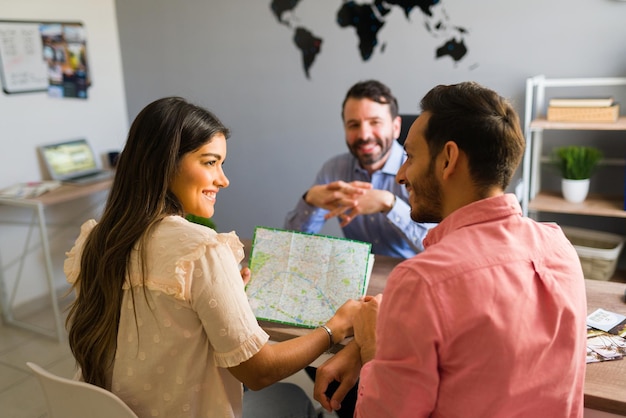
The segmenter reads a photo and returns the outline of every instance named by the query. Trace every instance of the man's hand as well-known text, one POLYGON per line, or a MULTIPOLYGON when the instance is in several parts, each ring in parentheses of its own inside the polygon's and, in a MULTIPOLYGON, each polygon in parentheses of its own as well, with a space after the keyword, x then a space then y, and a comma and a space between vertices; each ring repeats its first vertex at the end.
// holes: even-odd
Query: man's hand
POLYGON ((318 185, 314 186, 307 192, 305 200, 309 204, 321 208, 329 210, 329 213, 325 215, 325 219, 327 220, 333 217, 338 217, 340 221, 340 226, 343 227, 350 223, 357 216, 363 214, 369 214, 383 212, 388 212, 393 206, 395 202, 395 197, 390 191, 373 189, 371 183, 358 181, 348 183, 341 181, 337 181, 324 185, 318 185))
POLYGON ((376 189, 366 190, 365 193, 356 197, 352 206, 341 206, 334 209, 324 216, 326 220, 336 216, 339 217, 341 228, 350 223, 356 216, 377 213, 381 212, 386 213, 392 209, 395 202, 395 195, 389 191, 376 189))
POLYGON ((324 363, 317 369, 314 387, 314 397, 326 410, 330 412, 341 408, 341 403, 349 391, 357 382, 362 364, 360 359, 359 348, 352 340, 340 351, 324 363), (332 394, 328 392, 329 385, 334 382, 338 382, 339 384, 336 390, 332 394))
POLYGON ((349 183, 342 181, 337 181, 323 185, 316 185, 311 187, 306 194, 305 201, 309 204, 323 209, 332 210, 344 206, 353 206, 358 196, 362 195, 368 190, 372 188, 371 183, 358 181, 354 181, 349 183))
POLYGON ((354 341, 360 350, 360 357, 363 365, 374 358, 376 349, 376 329, 379 306, 382 301, 382 293, 375 296, 364 296, 361 308, 358 313, 354 318, 353 326, 354 330, 354 341))

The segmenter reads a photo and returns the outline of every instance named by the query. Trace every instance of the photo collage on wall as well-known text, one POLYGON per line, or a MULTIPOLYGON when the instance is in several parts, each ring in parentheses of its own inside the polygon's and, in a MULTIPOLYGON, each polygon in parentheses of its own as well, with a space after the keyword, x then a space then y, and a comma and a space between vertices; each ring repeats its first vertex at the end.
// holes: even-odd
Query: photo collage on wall
POLYGON ((49 83, 48 88, 49 95, 53 97, 66 97, 87 98, 87 89, 90 83, 87 60, 85 31, 81 24, 52 23, 40 25, 43 48, 43 56, 46 63, 49 83))

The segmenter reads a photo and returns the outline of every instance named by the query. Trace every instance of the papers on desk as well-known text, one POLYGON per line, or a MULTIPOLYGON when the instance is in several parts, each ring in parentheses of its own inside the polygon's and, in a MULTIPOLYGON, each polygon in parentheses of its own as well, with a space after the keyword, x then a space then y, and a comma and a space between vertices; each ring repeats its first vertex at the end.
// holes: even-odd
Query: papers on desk
POLYGON ((60 187, 61 182, 57 181, 41 181, 39 182, 35 182, 19 183, 1 190, 0 191, 0 197, 5 197, 19 199, 24 198, 33 198, 60 187))
POLYGON ((256 227, 250 257, 251 279, 245 290, 254 313, 258 319, 288 324, 294 326, 312 328, 322 325, 333 316, 336 310, 349 299, 358 299, 366 294, 373 263, 371 244, 347 239, 261 227, 256 227))
POLYGON ((622 359, 626 354, 626 316, 613 312, 607 311, 603 309, 598 309, 587 317, 587 363, 622 359))

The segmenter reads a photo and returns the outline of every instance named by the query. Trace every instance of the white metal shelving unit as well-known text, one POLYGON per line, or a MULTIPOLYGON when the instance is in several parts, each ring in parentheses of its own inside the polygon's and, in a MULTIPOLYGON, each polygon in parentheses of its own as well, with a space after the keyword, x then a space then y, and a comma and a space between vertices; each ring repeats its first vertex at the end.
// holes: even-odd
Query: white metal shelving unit
MULTIPOLYGON (((613 123, 565 122, 556 122, 548 121, 545 117, 545 101, 547 88, 556 87, 583 87, 626 86, 626 77, 588 78, 547 78, 543 75, 539 75, 527 79, 526 88, 524 130, 526 141, 526 148, 523 159, 522 174, 524 189, 522 200, 522 209, 525 216, 531 211, 540 211, 626 218, 626 211, 624 211, 624 199, 620 198, 590 195, 582 204, 570 204, 556 194, 541 192, 540 166, 543 141, 543 131, 548 130, 603 130, 626 131, 626 116, 620 116, 617 122, 613 123)), ((603 164, 618 164, 623 165, 623 159, 604 159, 603 164)))

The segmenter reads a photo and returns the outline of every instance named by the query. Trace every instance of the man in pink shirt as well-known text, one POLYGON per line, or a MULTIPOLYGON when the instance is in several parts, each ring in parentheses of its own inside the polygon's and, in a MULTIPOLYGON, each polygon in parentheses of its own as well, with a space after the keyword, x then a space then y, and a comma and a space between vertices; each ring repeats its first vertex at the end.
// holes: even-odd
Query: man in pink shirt
POLYGON ((421 101, 422 113, 411 128, 404 146, 408 157, 395 178, 408 189, 412 220, 419 222, 440 222, 424 239, 425 251, 399 264, 389 276, 383 296, 369 297, 354 324, 355 339, 318 369, 314 396, 328 410, 340 408, 341 399, 361 374, 355 417, 583 417, 586 333, 586 301, 584 281, 577 253, 557 225, 539 223, 523 216, 517 198, 504 192, 523 154, 525 143, 518 117, 511 105, 496 93, 473 82, 434 87, 421 101), (329 398, 325 391, 334 379, 341 384, 329 398))

